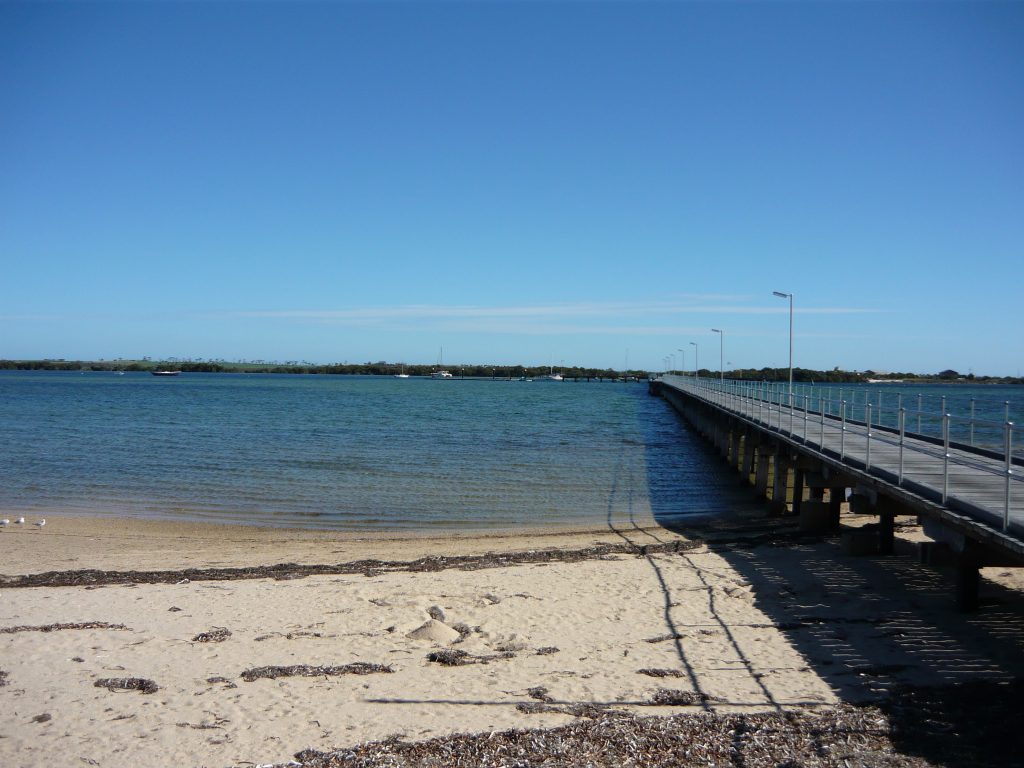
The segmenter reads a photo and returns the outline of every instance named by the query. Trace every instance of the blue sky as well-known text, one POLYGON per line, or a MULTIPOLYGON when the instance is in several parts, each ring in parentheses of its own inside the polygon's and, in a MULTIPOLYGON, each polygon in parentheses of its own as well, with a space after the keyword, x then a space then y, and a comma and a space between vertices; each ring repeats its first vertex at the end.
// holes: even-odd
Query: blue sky
POLYGON ((166 357, 435 362, 443 345, 445 362, 545 363, 661 369, 665 355, 700 344, 702 366, 718 367, 718 328, 725 329, 725 363, 755 367, 787 364, 788 307, 772 290, 795 293, 796 364, 807 367, 1018 374, 1024 367, 1021 301, 1024 232, 1024 3, 383 3, 0 4, 0 271, 5 289, 0 314, 0 358, 166 357))

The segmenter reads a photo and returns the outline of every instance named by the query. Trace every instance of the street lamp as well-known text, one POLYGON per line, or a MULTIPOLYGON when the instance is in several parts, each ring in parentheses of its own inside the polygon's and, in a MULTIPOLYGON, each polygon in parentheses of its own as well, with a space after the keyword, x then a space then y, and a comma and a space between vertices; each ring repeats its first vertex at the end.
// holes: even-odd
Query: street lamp
POLYGON ((720 381, 724 386, 724 331, 719 329, 712 328, 711 331, 720 334, 720 381))
POLYGON ((683 375, 685 375, 685 353, 684 349, 677 349, 681 356, 680 369, 683 375))
POLYGON ((793 387, 793 294, 776 291, 773 291, 773 295, 782 298, 789 300, 789 395, 790 405, 792 405, 793 387))
POLYGON ((695 379, 699 379, 699 345, 695 342, 690 342, 690 345, 693 345, 695 348, 695 379))

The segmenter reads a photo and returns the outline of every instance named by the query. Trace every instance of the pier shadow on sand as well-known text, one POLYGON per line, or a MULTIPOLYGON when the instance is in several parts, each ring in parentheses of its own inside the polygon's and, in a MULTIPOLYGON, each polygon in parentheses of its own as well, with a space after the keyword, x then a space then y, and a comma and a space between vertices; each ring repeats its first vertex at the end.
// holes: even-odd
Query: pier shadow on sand
MULTIPOLYGON (((679 516, 674 499, 658 490, 665 487, 657 448, 648 453, 647 486, 654 518, 666 531, 709 540, 708 551, 721 557, 748 587, 754 604, 838 699, 851 704, 877 707, 888 719, 894 745, 900 754, 923 758, 938 766, 1003 766, 1024 764, 1016 746, 1017 718, 1024 692, 1024 592, 1000 583, 1002 569, 991 569, 983 583, 980 610, 971 614, 960 613, 953 607, 953 573, 918 563, 915 545, 900 539, 894 555, 861 557, 842 554, 837 537, 801 536, 790 519, 769 516, 767 504, 754 503, 754 492, 679 416, 681 449, 693 453, 708 475, 708 486, 737 488, 752 503, 739 518, 719 517, 710 523, 679 516), (744 542, 734 537, 729 542, 715 543, 714 534, 731 529, 759 534, 744 542)), ((730 635, 737 657, 746 661, 751 652, 737 636, 730 635)), ((666 623, 677 636, 686 633, 666 610, 666 623)), ((775 703, 768 686, 759 680, 768 706, 775 703)), ((687 663, 686 641, 678 641, 680 659, 687 663)), ((639 534, 624 530, 621 535, 637 541, 639 534)), ((672 587, 663 581, 667 606, 672 587)), ((911 517, 903 525, 914 527, 911 517)))

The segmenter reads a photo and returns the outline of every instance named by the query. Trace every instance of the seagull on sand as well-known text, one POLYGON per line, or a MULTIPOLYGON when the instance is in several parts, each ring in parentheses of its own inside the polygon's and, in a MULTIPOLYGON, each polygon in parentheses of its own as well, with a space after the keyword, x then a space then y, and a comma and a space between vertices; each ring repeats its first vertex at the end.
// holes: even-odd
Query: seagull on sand
POLYGON ((5 519, 0 520, 0 526, 7 526, 10 524, 10 520, 5 518, 5 519))
POLYGON ((33 524, 39 528, 41 528, 46 525, 46 521, 45 519, 41 519, 41 520, 33 524))
POLYGON ((24 524, 25 522, 25 518, 23 517, 18 517, 15 522, 18 524, 24 524))

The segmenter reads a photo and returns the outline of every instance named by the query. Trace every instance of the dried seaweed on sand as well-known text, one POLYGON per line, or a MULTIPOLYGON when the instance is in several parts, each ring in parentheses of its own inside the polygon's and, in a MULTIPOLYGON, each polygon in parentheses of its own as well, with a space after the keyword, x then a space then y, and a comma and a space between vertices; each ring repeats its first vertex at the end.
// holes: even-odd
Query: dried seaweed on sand
POLYGON ((487 655, 475 655, 459 649, 444 649, 428 653, 427 657, 428 661, 440 664, 444 666, 463 666, 473 664, 486 664, 494 660, 510 659, 515 657, 515 653, 510 651, 487 655))
POLYGON ((697 692, 660 688, 652 696, 650 700, 650 704, 656 706, 691 706, 708 702, 717 701, 721 701, 720 698, 697 692))
POLYGON ((429 556, 410 561, 388 561, 371 559, 335 564, 301 564, 291 563, 235 568, 192 568, 168 571, 106 571, 93 569, 72 571, 56 571, 0 578, 0 585, 7 587, 70 586, 122 584, 167 583, 173 584, 197 581, 217 581, 267 578, 280 580, 319 575, 359 574, 369 576, 392 572, 428 573, 452 569, 477 570, 527 564, 585 561, 604 557, 610 554, 643 554, 688 552, 705 545, 703 541, 679 541, 639 546, 631 544, 600 544, 580 549, 556 548, 507 553, 489 553, 481 555, 429 556))
POLYGON ((130 631, 128 627, 123 624, 113 624, 105 622, 95 621, 90 622, 70 623, 58 623, 46 625, 28 626, 23 625, 19 626, 0 628, 0 634, 9 634, 21 632, 38 632, 47 633, 56 631, 71 630, 104 629, 130 631))
POLYGON ((548 689, 543 686, 536 686, 527 690, 527 695, 536 700, 549 703, 553 701, 552 697, 550 697, 548 689))
POLYGON ((193 637, 191 641, 204 643, 217 642, 222 642, 228 639, 233 634, 228 629, 221 627, 217 627, 205 632, 200 633, 193 637))
POLYGON ((122 690, 136 690, 140 691, 144 694, 152 694, 159 690, 159 686, 152 680, 141 678, 109 678, 96 680, 94 684, 95 687, 103 687, 113 691, 122 690))
POLYGON ((325 637, 324 633, 321 632, 301 630, 287 633, 273 632, 255 637, 253 641, 260 642, 280 637, 289 640, 302 637, 319 638, 325 637))
POLYGON ((393 673, 394 669, 389 665, 364 662, 356 662, 338 666, 320 666, 304 665, 282 666, 267 666, 249 669, 242 672, 241 676, 247 683, 260 679, 273 679, 296 676, 309 677, 351 675, 364 675, 378 673, 393 673))
POLYGON ((611 708, 608 704, 572 703, 555 704, 544 702, 532 702, 521 702, 516 705, 517 711, 526 714, 535 714, 550 713, 567 715, 572 717, 598 719, 614 715, 625 715, 623 711, 611 708))
POLYGON ((636 673, 658 678, 671 677, 683 677, 683 671, 673 669, 651 668, 645 668, 637 671, 636 673))
POLYGON ((519 730, 474 734, 461 734, 413 743, 394 738, 327 753, 306 750, 294 756, 307 768, 465 768, 480 766, 503 768, 542 766, 546 768, 607 768, 630 765, 648 768, 705 768, 710 765, 773 768, 780 765, 863 766, 894 768, 925 768, 927 761, 894 752, 888 720, 877 710, 844 705, 831 711, 743 715, 707 713, 666 717, 643 717, 606 711, 595 717, 552 729, 519 730))

